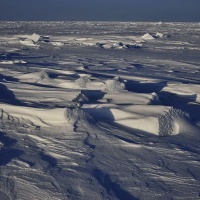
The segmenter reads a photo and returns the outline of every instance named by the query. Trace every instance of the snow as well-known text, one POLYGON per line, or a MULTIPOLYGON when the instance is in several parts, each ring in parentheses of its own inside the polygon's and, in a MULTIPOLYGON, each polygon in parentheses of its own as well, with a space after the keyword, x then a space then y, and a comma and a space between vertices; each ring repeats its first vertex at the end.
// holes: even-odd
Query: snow
MULTIPOLYGON (((111 102, 109 103, 120 104, 134 104, 138 105, 142 104, 143 105, 150 104, 154 103, 153 104, 159 103, 157 97, 155 93, 147 94, 133 93, 135 92, 121 91, 123 92, 108 93, 104 95, 104 99, 107 101, 111 102)), ((121 89, 120 87, 119 89, 121 89)))
POLYGON ((19 41, 24 45, 31 46, 36 46, 33 40, 31 39, 27 39, 19 41))
POLYGON ((0 22, 0 174, 0 199, 55 199, 59 200, 72 199, 127 199, 156 200, 171 199, 199 199, 200 175, 200 83, 199 55, 200 47, 199 23, 179 23, 109 22, 0 22))

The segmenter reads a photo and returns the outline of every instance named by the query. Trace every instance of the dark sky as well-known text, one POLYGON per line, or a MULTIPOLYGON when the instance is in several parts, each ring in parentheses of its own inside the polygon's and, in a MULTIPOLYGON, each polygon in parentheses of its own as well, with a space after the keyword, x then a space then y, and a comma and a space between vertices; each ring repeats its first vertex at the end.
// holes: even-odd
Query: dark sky
POLYGON ((167 21, 200 22, 200 0, 0 0, 0 20, 56 20, 95 21, 167 21))

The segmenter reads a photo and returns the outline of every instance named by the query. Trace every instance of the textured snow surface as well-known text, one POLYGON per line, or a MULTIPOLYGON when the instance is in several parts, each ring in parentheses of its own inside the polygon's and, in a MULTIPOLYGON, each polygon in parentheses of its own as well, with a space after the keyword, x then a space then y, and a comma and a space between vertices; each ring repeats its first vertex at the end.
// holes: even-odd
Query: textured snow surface
POLYGON ((31 199, 42 200, 89 200, 143 200, 200 199, 200 56, 200 23, 137 23, 105 22, 0 22, 0 200, 18 199, 23 200, 31 199))

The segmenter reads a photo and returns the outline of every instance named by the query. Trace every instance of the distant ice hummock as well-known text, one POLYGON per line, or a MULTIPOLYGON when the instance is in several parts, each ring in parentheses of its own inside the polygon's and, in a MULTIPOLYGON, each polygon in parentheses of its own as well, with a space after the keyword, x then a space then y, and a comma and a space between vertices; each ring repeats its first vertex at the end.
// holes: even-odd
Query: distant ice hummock
POLYGON ((144 34, 141 38, 145 40, 153 40, 155 38, 153 36, 148 33, 144 34))

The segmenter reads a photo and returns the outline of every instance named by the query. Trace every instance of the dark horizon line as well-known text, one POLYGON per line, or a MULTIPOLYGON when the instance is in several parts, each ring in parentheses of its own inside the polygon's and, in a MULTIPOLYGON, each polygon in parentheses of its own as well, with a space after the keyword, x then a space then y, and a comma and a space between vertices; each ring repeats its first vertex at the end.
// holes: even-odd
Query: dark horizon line
POLYGON ((0 22, 126 22, 124 23, 128 22, 139 23, 141 22, 146 23, 160 23, 158 22, 167 23, 200 23, 200 21, 164 21, 160 20, 156 21, 139 21, 141 20, 137 21, 127 20, 128 21, 122 20, 1 20, 0 18, 0 22))

